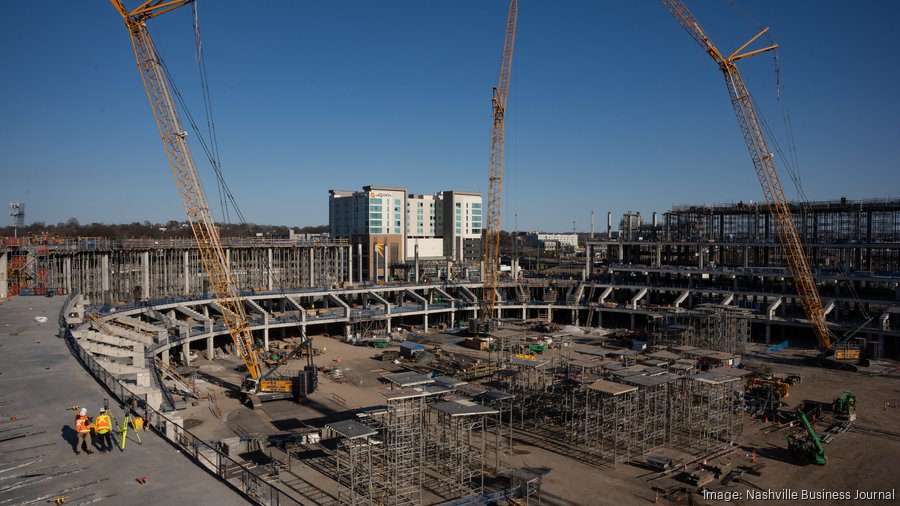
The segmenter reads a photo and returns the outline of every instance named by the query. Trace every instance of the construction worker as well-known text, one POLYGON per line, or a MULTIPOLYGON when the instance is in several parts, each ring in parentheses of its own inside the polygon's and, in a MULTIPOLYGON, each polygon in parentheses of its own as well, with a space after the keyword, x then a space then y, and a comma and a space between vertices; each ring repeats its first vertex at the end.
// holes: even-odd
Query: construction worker
POLYGON ((77 433, 77 438, 75 448, 76 455, 81 455, 81 448, 89 455, 93 453, 88 444, 88 438, 91 431, 91 427, 86 408, 82 407, 75 419, 75 429, 77 433))
POLYGON ((112 426, 109 414, 107 412, 105 407, 100 409, 100 413, 96 418, 94 424, 94 428, 98 437, 97 444, 101 452, 112 451, 115 444, 111 430, 112 426))

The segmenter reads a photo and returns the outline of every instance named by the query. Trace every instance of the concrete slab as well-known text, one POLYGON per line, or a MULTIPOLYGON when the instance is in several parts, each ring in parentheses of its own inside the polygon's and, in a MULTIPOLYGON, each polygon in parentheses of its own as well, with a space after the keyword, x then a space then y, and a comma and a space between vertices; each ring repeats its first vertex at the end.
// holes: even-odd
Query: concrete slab
MULTIPOLYGON (((73 450, 75 438, 73 405, 85 405, 93 418, 109 395, 70 352, 65 341, 58 337, 58 314, 64 298, 16 297, 0 306, 0 369, 3 387, 0 393, 0 417, 5 423, 4 441, 0 442, 0 469, 22 464, 21 473, 44 475, 15 481, 16 488, 4 488, 0 495, 0 503, 19 504, 37 500, 40 504, 64 495, 69 503, 103 501, 108 504, 134 505, 161 504, 248 504, 243 497, 196 465, 167 442, 151 431, 140 433, 143 444, 129 438, 124 452, 98 453, 76 456, 73 450), (35 323, 34 316, 48 317, 47 324, 35 323), (146 476, 146 484, 138 484, 137 478, 146 476), (17 439, 6 439, 21 434, 17 439)), ((111 399, 112 414, 121 420, 124 411, 111 399)))

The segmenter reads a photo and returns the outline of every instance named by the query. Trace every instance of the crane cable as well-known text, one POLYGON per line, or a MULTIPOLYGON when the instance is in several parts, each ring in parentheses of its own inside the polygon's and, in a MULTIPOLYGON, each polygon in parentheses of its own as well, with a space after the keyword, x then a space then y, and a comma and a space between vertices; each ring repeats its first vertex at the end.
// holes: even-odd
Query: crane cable
POLYGON ((244 217, 237 204, 225 180, 221 170, 220 156, 211 100, 208 83, 207 73, 199 26, 198 2, 192 2, 192 15, 195 40, 195 54, 199 72, 208 132, 211 148, 210 163, 214 169, 218 185, 220 203, 226 224, 230 222, 228 203, 234 208, 235 213, 242 224, 246 224, 244 217))
MULTIPOLYGON (((212 141, 208 143, 204 137, 170 71, 160 51, 154 49, 154 55, 163 71, 166 79, 191 129, 197 138, 199 143, 215 173, 218 182, 222 190, 222 198, 220 203, 227 222, 227 210, 226 201, 230 203, 242 225, 247 223, 224 178, 217 158, 211 146, 212 141)), ((160 46, 159 40, 161 39, 158 32, 153 28, 156 46, 160 46)), ((214 127, 211 132, 214 134, 214 127)))
MULTIPOLYGON (((217 166, 220 158, 212 113, 206 78, 205 60, 203 56, 202 45, 199 28, 198 2, 193 2, 191 6, 194 36, 194 44, 195 58, 199 72, 205 112, 207 121, 207 130, 210 140, 212 154, 217 166)), ((220 205, 221 206, 225 222, 229 223, 229 214, 225 202, 224 194, 221 179, 217 178, 217 187, 220 205)))
MULTIPOLYGON (((798 194, 798 202, 804 216, 809 209, 809 200, 805 192, 800 171, 796 145, 787 98, 781 76, 781 67, 777 47, 774 51, 774 68, 776 84, 776 99, 781 109, 787 140, 788 152, 786 156, 776 137, 761 112, 757 112, 766 136, 775 147, 777 153, 784 161, 784 165, 798 194)), ((844 278, 844 283, 858 309, 866 322, 873 319, 866 309, 854 285, 846 279, 851 275, 842 261, 839 266, 839 272, 844 278)), ((751 15, 733 0, 729 0, 730 4, 743 16, 762 29, 762 25, 755 20, 751 15)), ((766 32, 766 37, 770 45, 775 43, 770 32, 766 32)), ((804 235, 801 239, 805 244, 809 244, 808 237, 804 235)), ((849 330, 845 335, 844 341, 851 335, 849 330)))

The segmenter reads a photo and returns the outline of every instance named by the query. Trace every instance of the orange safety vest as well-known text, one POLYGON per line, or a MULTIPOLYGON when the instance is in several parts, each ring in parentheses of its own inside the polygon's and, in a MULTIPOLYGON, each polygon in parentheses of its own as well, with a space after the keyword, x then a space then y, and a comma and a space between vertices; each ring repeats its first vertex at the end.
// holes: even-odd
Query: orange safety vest
POLYGON ((91 431, 90 426, 87 422, 89 417, 85 416, 77 415, 75 419, 75 428, 77 432, 82 433, 86 433, 91 431))
POLYGON ((111 427, 111 424, 109 415, 101 414, 96 417, 94 425, 95 429, 98 434, 104 434, 110 431, 111 427))

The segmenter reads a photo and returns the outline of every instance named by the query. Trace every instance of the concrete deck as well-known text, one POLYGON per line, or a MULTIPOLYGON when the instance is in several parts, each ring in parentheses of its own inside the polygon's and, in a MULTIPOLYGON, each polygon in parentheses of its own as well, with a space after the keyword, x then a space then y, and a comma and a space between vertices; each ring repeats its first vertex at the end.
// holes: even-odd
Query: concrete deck
POLYGON ((196 465, 174 447, 151 431, 141 432, 142 444, 129 437, 125 450, 76 456, 73 450, 75 438, 73 405, 84 405, 92 417, 96 416, 104 398, 110 398, 111 412, 121 422, 123 410, 70 352, 65 341, 58 337, 58 313, 65 298, 17 297, 0 305, 0 445, 0 503, 46 503, 60 496, 66 496, 66 504, 83 504, 105 500, 107 504, 127 505, 170 504, 248 504, 243 497, 196 465), (41 324, 35 322, 34 316, 47 316, 48 322, 41 324), (140 484, 136 479, 146 475, 146 484, 140 484))

